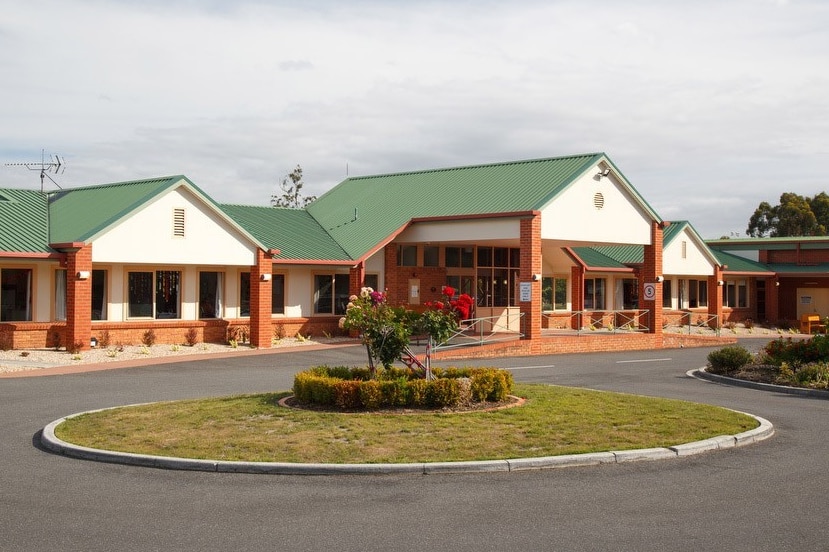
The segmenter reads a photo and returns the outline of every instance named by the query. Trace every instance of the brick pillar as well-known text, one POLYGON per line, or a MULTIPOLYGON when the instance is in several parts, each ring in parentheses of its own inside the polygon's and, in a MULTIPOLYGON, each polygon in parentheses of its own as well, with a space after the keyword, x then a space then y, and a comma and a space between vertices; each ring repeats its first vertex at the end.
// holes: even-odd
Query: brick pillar
MULTIPOLYGON (((572 311, 580 313, 584 310, 584 291, 585 269, 582 265, 571 266, 571 295, 572 311)), ((583 323, 581 314, 577 314, 571 317, 571 328, 577 330, 581 329, 583 323)))
POLYGON ((261 250, 257 250, 256 264, 251 267, 250 276, 250 341, 252 346, 259 348, 270 348, 272 344, 271 304, 272 294, 272 257, 261 250))
POLYGON ((399 305, 407 303, 408 296, 405 287, 407 283, 400 278, 401 270, 397 265, 397 244, 387 244, 384 249, 384 281, 386 290, 388 290, 388 301, 394 305, 399 305))
MULTIPOLYGON (((772 323, 776 323, 780 320, 779 311, 779 280, 775 277, 768 277, 766 281, 765 291, 766 295, 766 319, 772 323)), ((762 323, 763 321, 757 321, 762 323)))
POLYGON ((708 277, 708 314, 710 318, 716 316, 716 319, 711 321, 709 325, 714 329, 723 325, 723 296, 724 288, 720 284, 723 280, 723 276, 722 267, 718 265, 714 267, 714 275, 708 277))
POLYGON ((640 304, 643 309, 648 310, 648 332, 658 335, 658 346, 661 346, 662 326, 663 326, 662 297, 663 284, 657 281, 657 277, 662 277, 663 226, 659 222, 651 221, 651 244, 644 247, 644 261, 640 272, 639 287, 640 304), (653 284, 654 294, 646 294, 646 284, 653 284))
POLYGON ((541 239, 541 213, 536 213, 532 218, 520 219, 520 258, 519 281, 522 286, 529 284, 531 288, 530 301, 519 301, 520 309, 522 314, 524 339, 540 339, 542 326, 541 322, 542 314, 541 283, 540 277, 537 281, 533 276, 542 274, 541 239))
POLYGON ((354 295, 359 296, 361 288, 364 287, 365 269, 365 265, 361 262, 356 266, 349 269, 349 295, 354 295))
POLYGON ((80 350, 89 350, 92 333, 91 315, 92 261, 92 245, 88 244, 78 249, 69 250, 66 254, 67 287, 66 296, 66 330, 64 336, 64 345, 69 348, 78 343, 80 350), (84 277, 79 279, 79 273, 84 277))

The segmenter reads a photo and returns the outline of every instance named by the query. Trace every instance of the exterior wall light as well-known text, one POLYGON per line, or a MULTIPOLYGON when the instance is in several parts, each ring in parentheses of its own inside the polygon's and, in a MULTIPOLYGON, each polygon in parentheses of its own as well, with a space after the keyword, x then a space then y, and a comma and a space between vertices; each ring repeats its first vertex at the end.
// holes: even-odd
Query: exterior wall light
POLYGON ((85 280, 89 279, 90 275, 90 271, 78 271, 76 275, 77 279, 80 280, 85 280))
POLYGON ((260 279, 263 281, 270 281, 272 277, 273 276, 269 273, 263 273, 262 275, 261 273, 260 279))
POLYGON ((658 275, 656 278, 656 282, 659 283, 665 282, 664 281, 664 276, 662 275, 658 275))

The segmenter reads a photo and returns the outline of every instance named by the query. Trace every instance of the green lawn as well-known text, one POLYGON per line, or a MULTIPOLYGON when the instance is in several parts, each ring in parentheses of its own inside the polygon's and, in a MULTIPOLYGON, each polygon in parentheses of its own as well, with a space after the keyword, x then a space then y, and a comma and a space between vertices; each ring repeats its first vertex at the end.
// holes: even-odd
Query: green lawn
POLYGON ((88 447, 145 454, 215 460, 326 463, 392 463, 491 460, 670 446, 717 436, 734 434, 758 427, 755 418, 721 408, 681 401, 563 387, 519 384, 514 393, 527 399, 524 406, 490 412, 389 414, 385 413, 334 413, 285 408, 276 403, 289 392, 170 402, 109 410, 71 418, 56 428, 56 434, 61 440, 88 447))

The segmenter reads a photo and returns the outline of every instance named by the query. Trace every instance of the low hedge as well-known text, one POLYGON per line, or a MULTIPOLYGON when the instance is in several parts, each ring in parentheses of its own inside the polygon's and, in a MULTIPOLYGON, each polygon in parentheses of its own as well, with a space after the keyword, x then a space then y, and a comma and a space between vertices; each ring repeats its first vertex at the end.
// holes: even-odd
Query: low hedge
POLYGON ((504 402, 512 391, 514 382, 511 372, 494 368, 464 368, 432 369, 435 379, 427 380, 418 377, 406 369, 393 368, 386 370, 378 370, 376 379, 371 379, 369 368, 362 368, 318 366, 297 374, 294 379, 293 394, 300 403, 339 408, 345 410, 373 410, 389 407, 411 407, 416 408, 453 407, 478 402, 504 402))

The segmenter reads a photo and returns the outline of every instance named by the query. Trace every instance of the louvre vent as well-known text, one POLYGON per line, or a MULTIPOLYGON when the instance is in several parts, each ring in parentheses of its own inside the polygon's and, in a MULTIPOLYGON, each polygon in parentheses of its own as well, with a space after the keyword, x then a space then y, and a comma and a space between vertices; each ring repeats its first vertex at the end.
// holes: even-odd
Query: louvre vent
POLYGON ((181 208, 176 208, 173 212, 173 235, 176 237, 185 237, 185 210, 181 208))
POLYGON ((604 207, 604 197, 602 193, 601 192, 597 192, 594 196, 593 201, 595 207, 598 211, 604 207))

